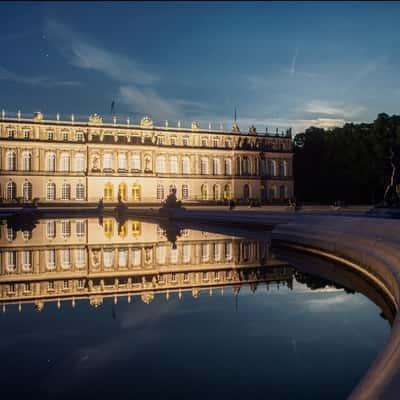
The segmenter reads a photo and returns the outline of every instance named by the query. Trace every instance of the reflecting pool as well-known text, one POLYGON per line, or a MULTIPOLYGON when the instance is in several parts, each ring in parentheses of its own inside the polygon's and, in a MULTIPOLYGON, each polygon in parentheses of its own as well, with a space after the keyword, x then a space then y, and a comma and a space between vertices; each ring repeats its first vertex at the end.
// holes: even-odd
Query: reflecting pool
POLYGON ((344 399, 364 374, 387 339, 390 329, 390 308, 371 287, 349 271, 338 274, 339 268, 324 261, 271 248, 268 233, 248 234, 198 230, 181 226, 166 226, 144 221, 117 221, 112 218, 57 218, 35 221, 5 220, 1 226, 0 327, 0 382, 3 394, 12 394, 13 398, 102 399, 116 398, 179 399, 344 399))

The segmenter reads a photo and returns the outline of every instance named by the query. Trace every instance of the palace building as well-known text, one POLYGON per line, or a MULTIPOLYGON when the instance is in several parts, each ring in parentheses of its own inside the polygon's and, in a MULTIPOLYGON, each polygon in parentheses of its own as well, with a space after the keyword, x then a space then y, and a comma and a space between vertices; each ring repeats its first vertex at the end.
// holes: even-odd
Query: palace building
POLYGON ((100 115, 92 114, 86 122, 77 122, 72 114, 70 121, 61 121, 58 114, 55 120, 45 120, 41 112, 36 112, 32 119, 21 118, 20 112, 16 117, 7 117, 3 111, 0 120, 0 140, 1 144, 0 163, 0 197, 3 202, 29 201, 36 199, 41 202, 98 202, 101 197, 106 202, 116 202, 119 194, 124 202, 162 202, 173 188, 177 188, 177 197, 187 202, 228 200, 232 198, 246 200, 253 198, 266 202, 276 202, 285 200, 293 196, 293 154, 290 128, 284 134, 258 133, 253 126, 244 134, 235 122, 230 132, 201 127, 195 120, 189 128, 169 126, 167 120, 164 127, 157 127, 149 117, 142 118, 139 125, 132 125, 129 118, 123 123, 118 123, 115 116, 112 123, 104 123, 100 115))

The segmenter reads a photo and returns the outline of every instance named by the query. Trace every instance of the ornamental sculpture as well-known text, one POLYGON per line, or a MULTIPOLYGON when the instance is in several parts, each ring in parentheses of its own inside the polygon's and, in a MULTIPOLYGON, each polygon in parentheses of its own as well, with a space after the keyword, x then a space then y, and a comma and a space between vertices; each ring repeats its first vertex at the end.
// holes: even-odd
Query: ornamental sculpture
POLYGON ((102 117, 96 113, 89 115, 89 123, 91 124, 98 125, 103 123, 102 117))
POLYGON ((141 119, 140 126, 145 127, 152 128, 154 126, 153 121, 149 116, 146 116, 141 119))

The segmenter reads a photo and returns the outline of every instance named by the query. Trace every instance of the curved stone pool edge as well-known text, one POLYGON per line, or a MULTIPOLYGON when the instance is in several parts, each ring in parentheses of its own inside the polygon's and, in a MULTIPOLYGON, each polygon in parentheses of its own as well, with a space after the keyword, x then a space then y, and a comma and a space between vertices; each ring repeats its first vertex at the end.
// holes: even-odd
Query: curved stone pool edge
POLYGON ((351 400, 367 400, 377 399, 392 400, 400 398, 400 319, 399 315, 400 297, 400 221, 393 219, 376 219, 365 216, 293 214, 283 213, 251 213, 240 212, 236 213, 214 212, 201 212, 176 213, 173 219, 213 224, 225 222, 229 225, 272 228, 272 242, 282 244, 327 257, 335 260, 357 270, 382 288, 393 301, 397 313, 392 326, 391 334, 386 344, 363 378, 349 396, 351 400))

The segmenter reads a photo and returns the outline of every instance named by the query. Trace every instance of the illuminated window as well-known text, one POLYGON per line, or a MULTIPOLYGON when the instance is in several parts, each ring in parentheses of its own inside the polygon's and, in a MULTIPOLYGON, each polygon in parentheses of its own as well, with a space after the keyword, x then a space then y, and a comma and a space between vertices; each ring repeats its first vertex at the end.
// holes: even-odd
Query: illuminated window
POLYGON ((134 184, 132 188, 132 200, 135 201, 141 201, 141 188, 139 184, 134 184))
POLYGON ((207 190, 207 186, 208 185, 204 184, 201 187, 201 199, 203 200, 207 200, 208 196, 207 190))
POLYGON ((123 201, 127 201, 127 187, 125 183, 120 183, 118 187, 118 191, 119 195, 123 201))
POLYGON ((229 184, 227 184, 224 186, 223 199, 226 200, 230 200, 231 198, 231 188, 229 184))
POLYGON ((108 201, 112 201, 113 199, 113 185, 111 183, 107 183, 104 188, 104 200, 108 201))
POLYGON ((140 221, 132 221, 132 233, 135 238, 141 234, 141 225, 140 221))
POLYGON ((113 236, 114 230, 114 223, 113 219, 105 219, 103 224, 104 228, 104 234, 107 238, 111 238, 113 236))

